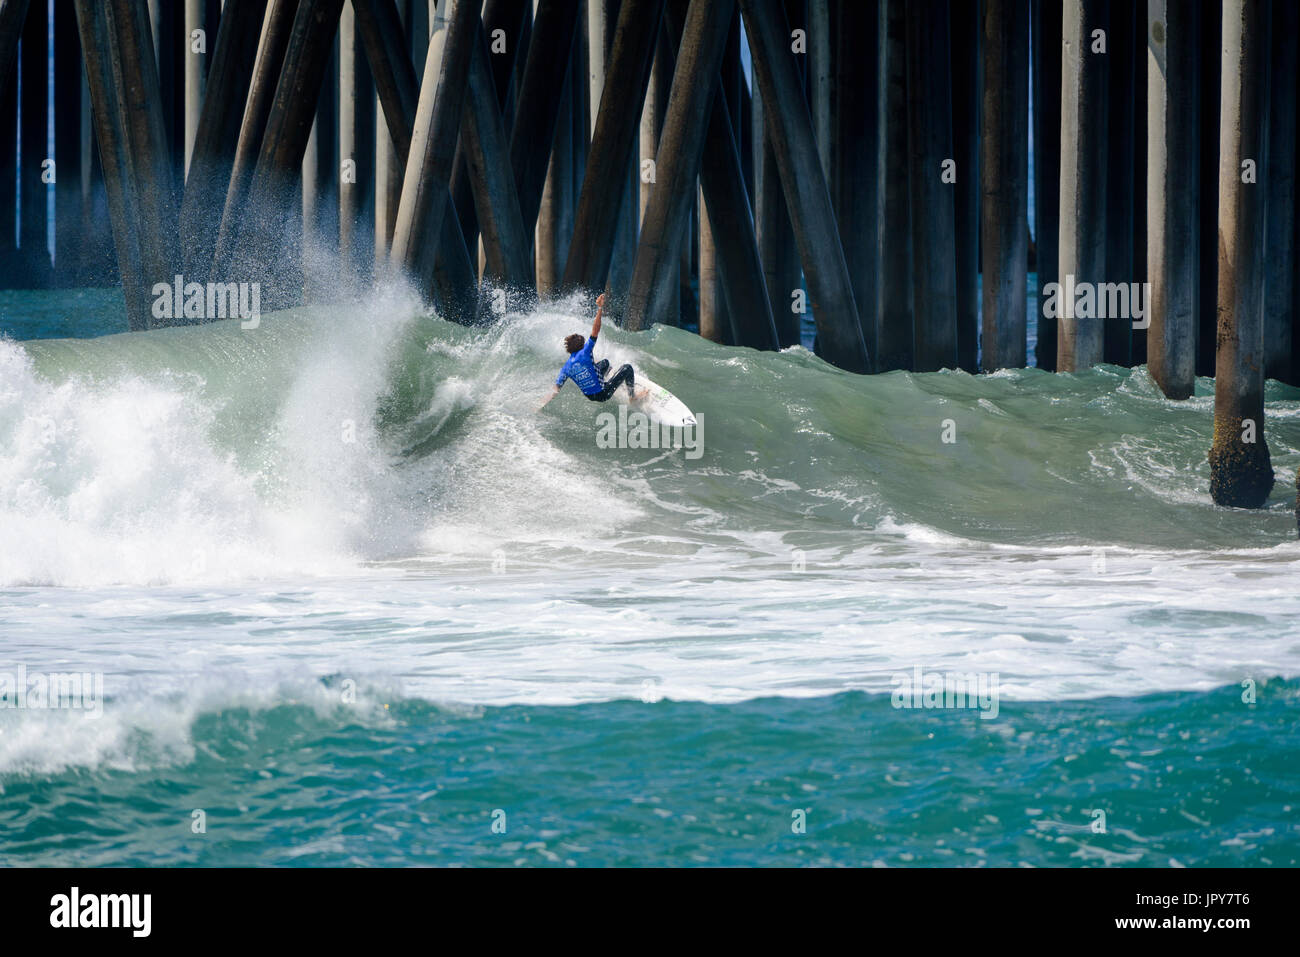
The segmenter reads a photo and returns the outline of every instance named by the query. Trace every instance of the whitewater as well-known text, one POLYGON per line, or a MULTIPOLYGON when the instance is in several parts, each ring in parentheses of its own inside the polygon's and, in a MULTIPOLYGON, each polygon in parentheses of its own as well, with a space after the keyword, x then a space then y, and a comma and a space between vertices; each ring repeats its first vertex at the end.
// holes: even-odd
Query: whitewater
MULTIPOLYGON (((0 339, 0 674, 79 674, 103 680, 100 713, 48 707, 0 707, 0 860, 35 865, 954 865, 1300 865, 1300 784, 1294 771, 1300 701, 1300 553, 1292 504, 1300 450, 1300 391, 1269 382, 1267 435, 1279 484, 1262 511, 1219 510, 1207 496, 1213 381, 1184 403, 1165 401, 1144 370, 848 375, 799 346, 774 354, 719 346, 678 328, 603 333, 599 356, 630 363, 687 401, 701 422, 702 450, 618 448, 600 440, 599 407, 568 391, 537 413, 562 359, 561 337, 590 325, 590 310, 576 297, 471 328, 445 323, 402 289, 383 288, 364 301, 270 313, 252 330, 235 321, 84 339, 0 339), (975 676, 999 695, 995 711, 900 709, 891 691, 919 673, 975 676), (1110 813, 1111 834, 1089 831, 1097 807, 1110 813), (791 839, 792 807, 807 819, 806 835, 791 839)), ((93 295, 21 305, 54 330, 78 311, 94 326, 93 295)))

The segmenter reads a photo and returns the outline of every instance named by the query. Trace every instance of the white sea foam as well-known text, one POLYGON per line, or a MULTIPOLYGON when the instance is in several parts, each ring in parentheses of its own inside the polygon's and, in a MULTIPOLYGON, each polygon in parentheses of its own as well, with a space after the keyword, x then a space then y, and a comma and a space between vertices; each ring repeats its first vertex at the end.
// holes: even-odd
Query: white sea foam
MULTIPOLYGON (((1045 700, 1208 688, 1300 674, 1300 554, 1282 490, 1262 513, 1214 509, 1203 492, 1210 407, 1175 406, 1121 376, 848 376, 825 369, 804 350, 743 356, 668 329, 640 338, 610 329, 600 354, 639 364, 710 418, 705 457, 698 462, 595 446, 594 409, 571 390, 536 415, 561 360, 560 339, 588 322, 576 301, 515 317, 488 331, 445 327, 397 294, 336 318, 267 317, 253 339, 232 325, 75 344, 0 344, 0 666, 103 672, 109 700, 99 723, 57 712, 0 712, 0 772, 191 761, 194 718, 235 705, 263 709, 287 700, 332 702, 338 680, 449 705, 562 704, 642 697, 719 702, 890 689, 893 675, 912 670, 997 673, 1006 700, 1045 700), (958 443, 940 443, 941 421, 956 419, 958 443)), ((1300 464, 1300 416, 1284 401, 1268 436, 1280 474, 1300 464)))

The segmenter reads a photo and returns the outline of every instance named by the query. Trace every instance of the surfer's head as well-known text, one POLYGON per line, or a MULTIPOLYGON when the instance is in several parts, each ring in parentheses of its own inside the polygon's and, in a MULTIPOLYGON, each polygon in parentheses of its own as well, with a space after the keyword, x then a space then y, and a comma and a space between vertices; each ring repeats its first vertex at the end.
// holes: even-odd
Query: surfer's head
POLYGON ((570 334, 565 338, 564 343, 567 351, 571 354, 576 353, 582 349, 585 343, 584 338, 578 334, 570 334))

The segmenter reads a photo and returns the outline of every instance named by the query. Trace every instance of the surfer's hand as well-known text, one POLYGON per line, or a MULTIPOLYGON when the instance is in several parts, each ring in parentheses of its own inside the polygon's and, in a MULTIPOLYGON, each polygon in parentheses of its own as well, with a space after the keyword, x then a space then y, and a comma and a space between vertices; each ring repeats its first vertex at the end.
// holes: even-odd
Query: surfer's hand
POLYGON ((597 296, 596 304, 599 309, 603 309, 606 303, 606 296, 607 294, 603 292, 597 296))

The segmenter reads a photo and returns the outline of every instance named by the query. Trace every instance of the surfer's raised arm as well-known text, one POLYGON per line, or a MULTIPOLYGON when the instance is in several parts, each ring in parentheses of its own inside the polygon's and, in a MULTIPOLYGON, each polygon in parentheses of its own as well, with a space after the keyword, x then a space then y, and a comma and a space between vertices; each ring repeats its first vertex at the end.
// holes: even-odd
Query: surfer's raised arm
POLYGON ((590 335, 585 341, 580 334, 575 333, 565 337, 564 346, 569 355, 556 380, 553 391, 538 407, 538 413, 557 395, 566 380, 572 378, 585 397, 593 401, 606 401, 622 386, 626 386, 629 400, 636 396, 634 369, 630 364, 624 364, 610 377, 608 359, 594 360, 593 353, 601 327, 606 296, 602 293, 597 299, 597 311, 590 335))
POLYGON ((602 293, 596 298, 597 310, 591 333, 591 338, 595 339, 598 335, 601 328, 603 310, 606 300, 606 294, 602 293))

